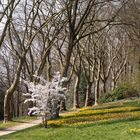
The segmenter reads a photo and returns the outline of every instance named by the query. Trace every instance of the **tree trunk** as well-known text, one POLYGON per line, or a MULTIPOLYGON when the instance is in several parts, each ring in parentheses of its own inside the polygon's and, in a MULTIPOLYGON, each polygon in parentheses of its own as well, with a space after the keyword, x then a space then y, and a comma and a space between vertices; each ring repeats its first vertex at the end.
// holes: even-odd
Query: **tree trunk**
POLYGON ((96 77, 95 84, 95 101, 94 105, 98 105, 99 91, 100 75, 101 69, 101 60, 99 58, 98 65, 97 78, 96 77))
POLYGON ((51 79, 51 66, 52 68, 51 62, 48 54, 47 59, 47 80, 50 81, 51 79))
POLYGON ((51 108, 51 115, 52 113, 51 118, 54 119, 59 118, 59 116, 60 106, 61 102, 56 102, 56 100, 53 104, 53 106, 51 108))
POLYGON ((17 107, 16 113, 16 117, 20 116, 19 115, 19 103, 20 97, 19 93, 20 95, 19 90, 17 94, 17 98, 16 109, 17 107))
POLYGON ((65 62, 62 74, 63 77, 67 77, 68 73, 69 66, 72 53, 73 49, 73 45, 70 45, 74 43, 73 42, 72 40, 67 50, 66 55, 65 62))
POLYGON ((46 129, 48 127, 47 120, 48 120, 47 117, 47 113, 45 113, 43 117, 42 115, 42 123, 46 129))
POLYGON ((9 115, 13 118, 16 117, 16 110, 15 105, 14 96, 12 94, 10 102, 11 105, 10 108, 10 114, 12 115, 9 115))
POLYGON ((66 101, 65 100, 61 101, 60 107, 61 105, 60 110, 61 111, 66 111, 67 110, 66 107, 66 101))
POLYGON ((11 120, 10 111, 10 97, 11 97, 7 89, 4 100, 4 123, 5 123, 10 120, 11 120))
MULTIPOLYGON (((74 31, 70 26, 69 30, 70 28, 69 35, 69 41, 68 46, 65 57, 63 70, 62 75, 62 77, 67 77, 68 75, 68 73, 70 62, 71 57, 74 45, 75 35, 74 36, 74 31)), ((66 103, 64 100, 61 104, 61 111, 64 111, 62 110, 66 111, 66 103)), ((64 87, 68 86, 67 85, 67 83, 64 83, 64 87)))
POLYGON ((103 93, 106 93, 107 90, 106 89, 107 80, 104 80, 103 83, 103 93))
POLYGON ((92 86, 92 82, 88 82, 87 87, 86 93, 85 106, 86 107, 90 105, 91 105, 90 102, 91 90, 92 86))
POLYGON ((94 104, 95 106, 98 105, 99 93, 99 79, 97 79, 95 85, 95 103, 94 104))
POLYGON ((79 94, 78 93, 80 81, 80 74, 76 76, 76 81, 74 89, 73 102, 73 109, 79 108, 79 94))
POLYGON ((10 120, 11 120, 10 111, 10 101, 11 97, 13 94, 17 86, 19 81, 20 75, 22 68, 23 62, 24 64, 24 59, 22 58, 20 58, 18 64, 16 72, 13 83, 12 84, 6 92, 4 100, 4 123, 5 123, 10 120))
POLYGON ((111 84, 111 88, 113 91, 116 86, 116 81, 113 79, 112 78, 111 84))

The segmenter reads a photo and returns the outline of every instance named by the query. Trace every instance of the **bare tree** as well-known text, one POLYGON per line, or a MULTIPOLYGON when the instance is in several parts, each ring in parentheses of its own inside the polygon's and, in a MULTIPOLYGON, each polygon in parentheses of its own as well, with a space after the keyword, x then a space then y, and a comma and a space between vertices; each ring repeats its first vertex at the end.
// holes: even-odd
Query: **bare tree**
POLYGON ((14 11, 18 4, 19 4, 20 0, 16 1, 17 0, 9 0, 5 1, 2 1, 4 2, 0 1, 1 10, 0 8, 1 12, 0 10, 0 17, 1 15, 0 19, 0 23, 2 27, 0 33, 1 31, 0 40, 0 47, 1 47, 3 42, 6 35, 6 32, 8 28, 9 23, 10 24, 14 11))
MULTIPOLYGON (((16 20, 12 21, 10 25, 8 27, 8 34, 9 40, 6 45, 10 49, 17 59, 17 67, 16 69, 14 78, 11 84, 7 90, 6 91, 4 102, 4 122, 6 122, 11 119, 10 114, 10 100, 18 84, 20 78, 21 70, 22 72, 22 67, 26 60, 26 56, 31 47, 33 41, 36 36, 42 28, 44 28, 47 22, 46 20, 42 25, 37 28, 37 30, 34 30, 32 25, 35 23, 37 16, 40 4, 43 1, 39 0, 41 1, 34 2, 34 1, 30 3, 32 7, 30 8, 29 9, 28 5, 26 0, 24 6, 24 11, 25 19, 24 17, 25 26, 22 26, 17 22, 16 24, 16 20), (20 35, 21 34, 23 35, 22 39, 20 35), (28 13, 27 14, 27 9, 30 12, 28 13), (21 31, 19 31, 19 27, 20 27, 21 31), (22 30, 21 28, 22 27, 22 30)), ((21 22, 22 22, 21 16, 20 15, 15 15, 18 22, 18 20, 17 16, 18 16, 21 22)), ((19 7, 16 9, 20 11, 19 7)))

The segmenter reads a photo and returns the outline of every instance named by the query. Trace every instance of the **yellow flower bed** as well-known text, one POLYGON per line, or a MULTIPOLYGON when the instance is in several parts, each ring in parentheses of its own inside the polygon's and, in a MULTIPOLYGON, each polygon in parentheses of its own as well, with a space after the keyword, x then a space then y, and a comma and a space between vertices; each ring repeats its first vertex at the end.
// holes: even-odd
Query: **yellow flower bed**
POLYGON ((122 111, 127 112, 138 110, 140 110, 140 108, 138 107, 123 107, 121 108, 116 108, 108 109, 94 110, 88 108, 84 108, 84 109, 79 111, 79 112, 70 113, 62 115, 64 117, 73 117, 85 115, 86 116, 87 115, 102 114, 106 113, 119 112, 124 112, 122 111))
POLYGON ((140 116, 140 111, 135 111, 138 110, 140 109, 140 108, 136 107, 125 107, 121 108, 106 109, 98 110, 93 110, 89 109, 73 113, 66 114, 62 115, 63 117, 63 118, 56 120, 52 120, 48 121, 48 124, 62 125, 67 126, 75 125, 80 124, 84 124, 95 123, 95 122, 108 120, 120 118, 131 117, 135 117, 140 116), (102 113, 104 114, 99 114, 102 113))
POLYGON ((132 128, 134 129, 129 129, 128 132, 131 133, 136 133, 140 134, 140 128, 132 128))

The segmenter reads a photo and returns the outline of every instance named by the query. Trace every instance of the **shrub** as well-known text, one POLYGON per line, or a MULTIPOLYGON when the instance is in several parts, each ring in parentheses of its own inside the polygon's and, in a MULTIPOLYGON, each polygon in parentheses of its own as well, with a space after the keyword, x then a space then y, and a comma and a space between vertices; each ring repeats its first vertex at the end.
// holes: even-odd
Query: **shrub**
POLYGON ((53 77, 52 81, 48 81, 40 77, 35 76, 40 79, 40 83, 36 84, 32 83, 33 82, 24 81, 24 83, 28 85, 29 91, 29 93, 25 93, 24 95, 28 98, 24 101, 24 103, 29 102, 33 102, 34 106, 31 108, 29 108, 29 116, 32 112, 33 115, 37 115, 41 117, 42 118, 42 122, 44 125, 44 127, 47 127, 47 120, 51 118, 54 118, 59 117, 60 103, 63 101, 65 101, 65 93, 66 89, 67 88, 63 87, 63 83, 67 80, 65 77, 61 77, 60 73, 58 71, 53 77))
POLYGON ((99 98, 99 102, 102 103, 110 102, 115 100, 113 96, 114 96, 112 92, 108 92, 106 93, 101 97, 99 98))
POLYGON ((115 88, 114 90, 107 93, 103 95, 100 99, 100 101, 101 103, 106 102, 116 101, 122 99, 134 97, 139 97, 139 93, 138 92, 131 84, 127 83, 123 84, 122 84, 115 88))

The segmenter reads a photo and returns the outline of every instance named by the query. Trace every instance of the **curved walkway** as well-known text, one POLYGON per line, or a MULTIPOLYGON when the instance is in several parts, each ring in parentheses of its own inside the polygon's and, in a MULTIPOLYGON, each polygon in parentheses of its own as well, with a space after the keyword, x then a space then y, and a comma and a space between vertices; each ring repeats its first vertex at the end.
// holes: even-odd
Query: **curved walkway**
POLYGON ((7 128, 3 129, 0 130, 0 136, 6 135, 11 133, 15 132, 28 128, 32 127, 41 123, 41 120, 35 120, 31 121, 26 121, 21 123, 23 124, 21 124, 7 128))

